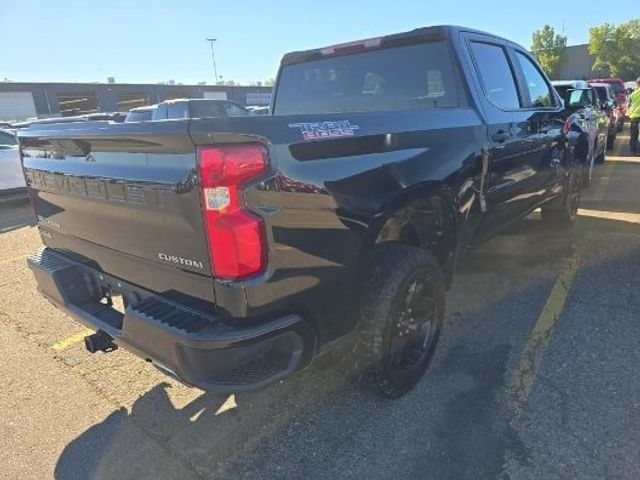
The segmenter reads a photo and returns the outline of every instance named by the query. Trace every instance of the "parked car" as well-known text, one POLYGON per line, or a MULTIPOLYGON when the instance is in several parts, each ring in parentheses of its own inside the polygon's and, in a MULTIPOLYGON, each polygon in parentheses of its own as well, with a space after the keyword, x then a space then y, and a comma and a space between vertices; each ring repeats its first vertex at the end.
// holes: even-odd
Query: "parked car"
POLYGON ((581 134, 567 127, 562 102, 533 57, 523 47, 493 35, 459 27, 431 27, 383 37, 284 55, 279 71, 272 116, 193 119, 139 123, 89 122, 76 129, 63 125, 33 126, 19 134, 27 179, 45 248, 28 258, 41 293, 61 309, 98 331, 84 342, 91 353, 122 345, 188 384, 215 392, 235 392, 267 385, 309 365, 316 357, 338 350, 351 351, 347 365, 368 367, 372 385, 385 397, 401 396, 418 382, 428 366, 444 322, 445 291, 468 251, 540 206, 544 225, 559 229, 573 225, 580 199, 580 170, 572 146, 581 134), (111 306, 114 296, 122 296, 124 312, 111 306))
POLYGON ((24 175, 22 170, 18 146, 18 142, 14 134, 8 130, 0 130, 0 199, 7 199, 26 195, 26 187, 24 175))
POLYGON ((99 112, 90 114, 74 116, 48 118, 34 119, 11 123, 10 125, 12 129, 24 129, 36 124, 43 125, 49 124, 72 123, 103 120, 121 123, 125 121, 126 114, 121 112, 99 112))
POLYGON ((616 102, 611 85, 607 83, 591 83, 590 81, 589 85, 594 88, 598 96, 600 102, 600 106, 607 116, 609 125, 608 125, 607 148, 609 150, 613 148, 619 127, 620 121, 618 108, 616 106, 616 102))
POLYGON ((582 185, 586 187, 591 183, 593 172, 594 163, 604 163, 606 156, 608 129, 608 118, 599 105, 599 101, 596 91, 584 81, 579 80, 571 81, 552 81, 553 86, 564 101, 567 114, 567 120, 572 129, 581 133, 580 139, 576 144, 576 156, 583 165, 582 185))
POLYGON ((177 99, 173 100, 167 100, 155 105, 135 108, 130 111, 126 123, 154 120, 154 121, 172 119, 195 118, 236 117, 248 116, 247 110, 241 105, 235 102, 226 100, 204 99, 177 99))
POLYGON ((148 121, 152 120, 153 113, 157 106, 155 105, 148 106, 136 107, 129 110, 124 121, 127 123, 134 122, 148 121))
POLYGON ((248 112, 249 112, 249 115, 256 116, 266 115, 270 115, 270 108, 267 106, 248 106, 250 107, 246 107, 248 112))
POLYGON ((622 131, 627 115, 628 93, 624 82, 619 78, 607 77, 609 78, 593 79, 588 82, 592 84, 601 83, 605 83, 611 85, 617 108, 617 122, 616 124, 618 132, 622 131))

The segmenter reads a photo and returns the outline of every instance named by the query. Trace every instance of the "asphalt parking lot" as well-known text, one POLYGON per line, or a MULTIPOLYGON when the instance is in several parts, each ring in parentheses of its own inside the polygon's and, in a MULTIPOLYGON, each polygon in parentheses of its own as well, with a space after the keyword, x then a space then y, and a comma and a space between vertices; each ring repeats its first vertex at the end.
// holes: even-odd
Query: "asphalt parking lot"
POLYGON ((430 372, 413 392, 398 401, 383 401, 348 383, 336 369, 313 368, 263 391, 225 397, 212 395, 180 385, 125 351, 93 355, 86 353, 81 341, 86 331, 39 296, 24 257, 40 244, 28 204, 3 206, 0 213, 0 373, 4 385, 0 393, 0 476, 7 478, 182 478, 389 478, 640 479, 640 294, 640 157, 625 157, 627 137, 622 134, 606 165, 596 167, 594 184, 585 192, 577 225, 565 235, 542 228, 535 213, 474 253, 457 277, 448 299, 447 325, 430 372))

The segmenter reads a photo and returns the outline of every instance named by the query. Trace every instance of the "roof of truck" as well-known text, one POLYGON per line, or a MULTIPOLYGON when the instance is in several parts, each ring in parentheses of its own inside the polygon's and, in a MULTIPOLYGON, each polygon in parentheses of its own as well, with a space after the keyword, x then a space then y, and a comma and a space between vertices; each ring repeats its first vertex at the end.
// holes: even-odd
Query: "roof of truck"
POLYGON ((301 51, 297 51, 286 53, 281 60, 281 65, 286 65, 294 63, 299 63, 325 57, 326 55, 355 53, 353 48, 362 47, 377 47, 384 43, 396 43, 401 44, 405 42, 410 43, 424 41, 432 41, 452 37, 462 32, 477 34, 492 37, 506 43, 517 45, 516 43, 502 37, 493 34, 470 28, 451 25, 439 25, 419 28, 409 31, 353 41, 324 47, 301 51))

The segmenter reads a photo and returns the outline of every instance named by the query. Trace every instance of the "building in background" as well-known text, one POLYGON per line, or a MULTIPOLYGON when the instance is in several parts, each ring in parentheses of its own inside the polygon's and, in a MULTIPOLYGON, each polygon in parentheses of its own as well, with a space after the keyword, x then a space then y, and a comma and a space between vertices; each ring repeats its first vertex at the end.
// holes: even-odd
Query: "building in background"
POLYGON ((567 46, 563 54, 560 66, 560 72, 557 80, 586 80, 590 78, 594 78, 593 68, 594 64, 594 59, 589 53, 588 48, 588 44, 580 44, 582 45, 567 46))
POLYGON ((131 108, 153 104, 166 100, 180 98, 207 98, 231 100, 246 106, 252 105, 261 106, 270 105, 272 88, 266 87, 191 85, 92 83, 40 83, 0 82, 0 121, 18 121, 33 118, 45 118, 71 116, 99 112, 126 112, 131 108))

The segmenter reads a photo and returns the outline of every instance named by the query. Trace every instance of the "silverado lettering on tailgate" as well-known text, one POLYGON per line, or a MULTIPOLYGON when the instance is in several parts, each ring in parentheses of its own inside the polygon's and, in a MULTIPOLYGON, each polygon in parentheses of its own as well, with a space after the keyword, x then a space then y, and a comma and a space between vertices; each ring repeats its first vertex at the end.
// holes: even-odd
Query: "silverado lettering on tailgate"
POLYGON ((54 193, 81 196, 118 203, 145 205, 161 207, 165 204, 163 196, 171 187, 164 187, 140 185, 121 180, 109 180, 97 178, 72 176, 31 169, 26 169, 25 172, 28 185, 39 190, 54 193))

